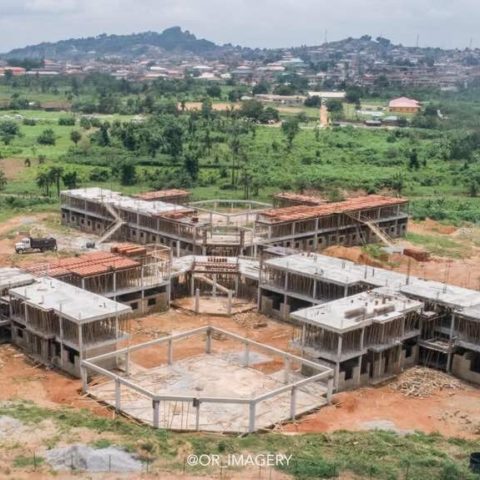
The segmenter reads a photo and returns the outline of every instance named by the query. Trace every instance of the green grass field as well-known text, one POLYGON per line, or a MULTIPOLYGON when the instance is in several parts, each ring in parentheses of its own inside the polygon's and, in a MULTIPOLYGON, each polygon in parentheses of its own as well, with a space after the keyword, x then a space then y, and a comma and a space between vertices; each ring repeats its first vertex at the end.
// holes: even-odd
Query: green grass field
MULTIPOLYGON (((348 473, 354 479, 408 480, 473 480, 478 477, 468 471, 469 453, 480 449, 480 442, 418 433, 403 435, 383 431, 355 432, 340 431, 327 434, 284 435, 276 433, 257 434, 240 437, 226 435, 177 433, 158 430, 136 424, 120 417, 115 420, 99 417, 86 410, 42 408, 30 403, 14 403, 0 407, 0 415, 13 417, 28 425, 37 426, 44 421, 53 422, 55 432, 44 449, 52 448, 64 443, 73 429, 82 429, 96 434, 91 446, 98 448, 116 445, 138 456, 150 465, 149 469, 152 474, 158 469, 204 475, 208 478, 216 478, 220 473, 219 468, 189 467, 185 461, 188 454, 203 455, 251 454, 280 453, 293 456, 290 463, 279 468, 297 480, 335 478, 348 473)), ((35 463, 40 473, 48 471, 42 456, 43 451, 26 451, 20 443, 9 447, 14 456, 12 469, 32 470, 35 463)))

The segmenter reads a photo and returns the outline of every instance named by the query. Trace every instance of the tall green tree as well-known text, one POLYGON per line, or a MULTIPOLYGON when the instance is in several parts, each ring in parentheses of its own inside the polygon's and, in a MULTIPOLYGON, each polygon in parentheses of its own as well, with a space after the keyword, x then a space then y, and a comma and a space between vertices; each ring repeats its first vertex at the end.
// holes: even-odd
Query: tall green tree
POLYGON ((76 147, 78 143, 81 140, 82 136, 80 132, 76 130, 73 130, 70 134, 70 138, 73 143, 74 143, 76 147))
POLYGON ((296 136, 300 131, 299 122, 297 118, 292 117, 283 121, 282 124, 281 129, 287 140, 287 147, 289 151, 292 147, 293 141, 296 136))
POLYGON ((60 196, 61 184, 62 176, 64 172, 64 171, 63 167, 55 166, 51 166, 47 172, 47 174, 51 180, 51 184, 53 184, 56 186, 57 196, 60 196))

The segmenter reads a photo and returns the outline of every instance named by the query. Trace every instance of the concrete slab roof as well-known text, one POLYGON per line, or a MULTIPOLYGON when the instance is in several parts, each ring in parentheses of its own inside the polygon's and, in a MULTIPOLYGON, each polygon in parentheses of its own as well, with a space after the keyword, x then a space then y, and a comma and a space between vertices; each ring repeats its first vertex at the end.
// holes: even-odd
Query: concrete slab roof
POLYGON ((35 308, 45 311, 53 310, 58 315, 74 322, 78 324, 82 324, 111 317, 124 315, 132 311, 130 307, 108 299, 107 298, 71 285, 56 279, 48 277, 45 277, 38 280, 33 284, 16 288, 10 290, 10 294, 15 297, 25 300, 27 304, 35 308))
POLYGON ((422 302, 411 299, 392 290, 385 288, 380 288, 343 298, 323 304, 294 312, 291 316, 302 323, 307 323, 337 333, 343 333, 365 327, 374 323, 386 323, 401 317, 412 311, 420 312, 423 306, 422 302))
POLYGON ((148 201, 127 196, 122 195, 121 193, 97 187, 86 188, 63 191, 62 194, 81 199, 91 201, 102 203, 107 203, 117 208, 132 211, 151 216, 160 216, 167 213, 187 213, 193 210, 176 204, 159 201, 148 201))
POLYGON ((35 280, 34 276, 21 270, 17 268, 11 268, 8 267, 4 268, 0 268, 0 291, 8 288, 12 288, 24 285, 27 285, 31 283, 35 280))
POLYGON ((477 305, 463 309, 460 314, 461 316, 466 317, 470 319, 476 320, 480 320, 480 304, 477 304, 477 305))
POLYGON ((480 292, 465 288, 430 280, 427 280, 401 273, 380 268, 356 264, 350 261, 313 253, 301 253, 294 255, 270 259, 264 263, 299 275, 311 276, 319 281, 347 286, 358 284, 366 284, 373 288, 380 287, 387 287, 393 290, 422 300, 441 304, 454 309, 463 309, 476 305, 480 305, 480 292))

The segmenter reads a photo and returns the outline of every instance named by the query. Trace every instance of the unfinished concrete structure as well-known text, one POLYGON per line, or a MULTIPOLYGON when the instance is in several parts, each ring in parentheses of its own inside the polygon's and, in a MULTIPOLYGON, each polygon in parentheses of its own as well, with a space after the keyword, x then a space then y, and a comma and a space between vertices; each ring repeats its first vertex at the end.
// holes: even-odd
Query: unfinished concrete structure
POLYGON ((250 253, 254 250, 257 242, 254 228, 246 224, 254 220, 255 208, 249 208, 252 202, 242 201, 233 201, 228 204, 242 205, 242 211, 225 212, 204 209, 201 205, 186 206, 160 201, 148 201, 125 196, 117 192, 95 188, 87 188, 61 192, 62 223, 90 232, 101 235, 100 242, 110 239, 116 239, 144 244, 151 243, 160 244, 170 247, 175 256, 192 254, 213 255, 238 255, 245 252, 250 253))
POLYGON ((263 231, 265 236, 264 244, 294 248, 306 251, 317 251, 332 245, 356 245, 380 241, 387 244, 391 243, 390 238, 400 237, 406 234, 408 219, 408 200, 404 198, 387 197, 378 195, 351 198, 345 201, 321 204, 316 206, 306 205, 298 205, 264 211, 258 214, 256 224, 257 232, 263 231))
POLYGON ((175 256, 190 255, 234 256, 243 255, 256 257, 261 249, 270 245, 296 248, 308 251, 316 251, 333 244, 352 245, 381 240, 388 244, 390 238, 405 235, 408 218, 407 199, 380 196, 376 195, 353 198, 346 201, 312 205, 312 201, 300 205, 272 209, 270 205, 251 201, 212 200, 181 205, 155 200, 151 201, 124 196, 117 192, 95 188, 88 188, 61 192, 62 223, 101 235, 100 242, 110 239, 118 239, 142 244, 155 243, 170 247, 175 256))
MULTIPOLYGON (((207 326, 138 344, 82 361, 83 388, 86 393, 112 406, 117 410, 155 427, 178 430, 198 430, 222 432, 253 432, 296 417, 323 405, 330 400, 333 389, 333 369, 224 330, 207 326), (148 369, 138 367, 135 363, 135 354, 146 349, 165 349, 167 361, 148 369), (200 335, 204 353, 193 354, 190 358, 175 359, 175 343, 186 340, 190 342, 200 335), (239 343, 242 347, 241 351, 215 352, 215 341, 218 337, 239 343), (104 363, 116 364, 116 368, 105 368, 104 363), (266 374, 261 365, 271 365, 266 374), (89 386, 89 380, 93 376, 96 385, 89 386), (302 375, 302 369, 311 371, 309 375, 302 375), (276 371, 271 370, 273 365, 277 365, 276 371)), ((159 355, 152 351, 149 358, 159 355)))
POLYGON ((185 306, 185 296, 191 305, 189 309, 199 313, 206 313, 230 315, 255 308, 258 288, 259 262, 253 259, 240 257, 220 257, 186 256, 173 260, 171 279, 172 300, 176 306, 185 306))
POLYGON ((420 335, 422 303, 391 291, 387 288, 376 289, 292 313, 291 317, 302 325, 302 330, 296 341, 305 356, 317 359, 327 365, 332 365, 335 370, 335 385, 338 391, 359 386, 368 382, 373 384, 387 379, 401 372, 405 367, 413 365, 417 357, 413 351, 418 348, 417 342, 420 335))
MULTIPOLYGON (((360 348, 353 351, 347 350, 347 356, 340 352, 340 362, 334 362, 338 368, 336 388, 354 387, 369 379, 379 379, 394 372, 392 365, 400 366, 419 362, 423 364, 443 369, 467 380, 478 379, 478 356, 480 341, 480 331, 478 327, 480 320, 480 292, 378 268, 355 264, 351 262, 314 253, 302 253, 294 255, 273 257, 263 261, 260 272, 258 305, 261 312, 287 320, 296 321, 301 329, 310 317, 308 311, 342 311, 347 303, 365 298, 357 295, 380 287, 389 289, 391 298, 398 294, 405 296, 405 301, 415 300, 422 303, 421 314, 417 322, 417 317, 410 315, 410 310, 395 308, 401 318, 405 317, 406 330, 393 329, 389 335, 386 329, 382 349, 395 342, 403 351, 398 351, 388 360, 381 354, 361 366, 360 357, 365 355, 360 348), (370 377, 361 378, 369 362, 370 377), (352 373, 354 368, 359 366, 361 371, 352 373), (327 310, 322 310, 321 306, 328 306, 327 310), (352 366, 351 358, 357 358, 352 366)), ((358 338, 360 327, 354 329, 358 338)), ((316 350, 322 350, 322 342, 316 350)), ((317 359, 325 358, 317 354, 317 359)), ((366 296, 365 303, 370 304, 366 296)))
POLYGON ((154 245, 141 246, 128 244, 112 246, 112 252, 97 251, 74 257, 66 258, 43 264, 36 264, 26 267, 27 271, 39 277, 46 276, 55 278, 130 306, 135 314, 145 314, 150 312, 168 310, 170 298, 170 279, 171 259, 170 250, 165 247, 154 245))
POLYGON ((180 205, 188 203, 190 198, 191 193, 187 190, 175 189, 169 189, 167 190, 162 190, 146 192, 133 195, 133 199, 134 198, 147 201, 161 201, 180 205))
POLYGON ((10 299, 8 293, 11 288, 13 288, 28 285, 34 282, 34 276, 17 268, 4 267, 6 268, 0 268, 0 344, 10 340, 11 336, 10 327, 11 326, 10 319, 10 299))
POLYGON ((26 286, 9 289, 9 296, 12 342, 23 349, 36 360, 47 365, 54 365, 75 376, 80 376, 80 362, 84 358, 115 350, 119 341, 128 337, 127 320, 132 308, 53 278, 44 277, 26 286))

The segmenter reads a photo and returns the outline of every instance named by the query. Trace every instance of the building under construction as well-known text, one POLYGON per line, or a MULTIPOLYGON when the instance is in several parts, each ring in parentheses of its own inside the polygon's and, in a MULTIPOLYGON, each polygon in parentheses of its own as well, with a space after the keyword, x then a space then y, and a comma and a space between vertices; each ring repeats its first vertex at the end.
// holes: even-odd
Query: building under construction
POLYGON ((318 251, 332 245, 341 245, 350 246, 381 241, 389 245, 391 238, 400 237, 406 235, 408 220, 408 199, 374 195, 361 197, 356 197, 340 202, 327 203, 316 205, 297 205, 267 210, 258 214, 256 224, 257 231, 263 231, 266 237, 264 244, 294 248, 305 251, 318 251))
POLYGON ((294 312, 291 317, 302 325, 302 330, 296 341, 308 358, 315 358, 326 365, 333 365, 335 372, 335 383, 337 390, 356 387, 369 383, 373 384, 387 379, 399 373, 406 367, 415 364, 414 348, 420 333, 422 303, 385 288, 379 288, 314 307, 294 312))
POLYGON ((160 311, 168 309, 170 297, 170 277, 171 261, 170 250, 164 247, 153 245, 142 246, 129 244, 113 246, 111 252, 97 251, 70 258, 66 258, 43 264, 35 264, 25 268, 28 272, 38 277, 46 276, 60 280, 91 292, 99 294, 129 306, 137 314, 144 314, 155 311, 160 311))
MULTIPOLYGON (((178 257, 191 254, 233 256, 245 253, 251 254, 255 252, 258 241, 253 224, 258 207, 257 202, 243 201, 229 201, 226 207, 220 201, 205 208, 201 205, 181 205, 164 201, 139 199, 122 195, 120 193, 98 188, 87 188, 61 192, 62 223, 100 236, 99 243, 109 240, 129 241, 141 244, 159 244, 171 248, 173 255, 178 257)), ((262 209, 269 205, 261 204, 262 209)))
POLYGON ((368 381, 374 383, 389 377, 407 365, 419 363, 445 370, 467 380, 480 383, 480 292, 443 283, 421 279, 410 275, 353 263, 348 261, 313 253, 271 257, 262 262, 259 279, 259 309, 266 314, 295 322, 302 332, 296 340, 307 356, 330 364, 336 371, 336 389, 356 387, 368 381))
POLYGON ((82 359, 116 350, 119 342, 127 338, 128 329, 126 323, 132 308, 101 296, 50 277, 43 277, 26 286, 9 289, 9 296, 12 342, 20 347, 38 362, 50 365, 54 365, 75 376, 80 376, 80 366, 82 359))
POLYGON ((0 268, 0 343, 2 343, 10 340, 11 336, 10 307, 10 300, 8 292, 12 288, 29 285, 35 281, 34 277, 30 274, 23 271, 17 268, 12 268, 6 267, 4 268, 0 268))
POLYGON ((380 240, 388 244, 390 237, 399 237, 406 233, 408 218, 408 203, 406 199, 375 195, 353 198, 342 202, 326 203, 296 197, 296 205, 280 208, 273 208, 269 205, 251 201, 235 201, 213 200, 182 205, 170 202, 168 197, 163 197, 157 192, 134 198, 98 188, 88 188, 61 192, 62 223, 100 235, 99 243, 112 239, 143 244, 152 243, 170 247, 175 256, 192 255, 234 256, 243 255, 256 257, 261 249, 270 245, 295 248, 307 251, 318 251, 331 245, 356 245, 380 240))

